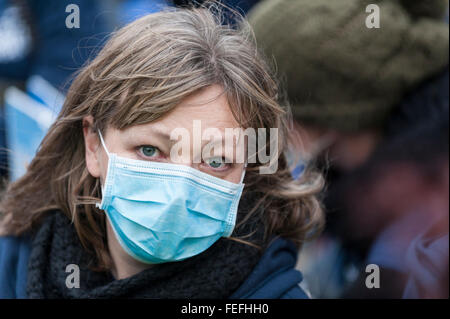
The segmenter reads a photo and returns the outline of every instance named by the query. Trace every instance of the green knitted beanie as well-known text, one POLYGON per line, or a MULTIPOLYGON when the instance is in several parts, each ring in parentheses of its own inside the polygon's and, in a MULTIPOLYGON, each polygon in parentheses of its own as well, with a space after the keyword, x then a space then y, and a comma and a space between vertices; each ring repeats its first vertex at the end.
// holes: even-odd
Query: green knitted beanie
POLYGON ((263 0, 252 9, 248 17, 255 33, 257 43, 268 58, 273 58, 291 104, 294 117, 303 123, 347 131, 351 131, 380 126, 390 110, 398 104, 404 95, 418 84, 448 65, 449 53, 449 26, 443 19, 449 2, 445 0, 263 0), (376 4, 380 9, 380 28, 367 28, 366 20, 372 12, 366 12, 366 7, 370 4, 376 4))

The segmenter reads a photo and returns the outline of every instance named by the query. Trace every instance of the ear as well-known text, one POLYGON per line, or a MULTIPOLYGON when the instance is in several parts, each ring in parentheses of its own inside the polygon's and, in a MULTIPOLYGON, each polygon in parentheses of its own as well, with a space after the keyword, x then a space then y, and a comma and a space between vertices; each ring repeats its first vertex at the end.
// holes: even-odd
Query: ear
POLYGON ((93 177, 98 178, 101 176, 101 155, 99 151, 99 147, 100 143, 98 135, 93 126, 94 121, 92 116, 85 116, 82 123, 84 137, 85 147, 85 158, 87 169, 93 177))

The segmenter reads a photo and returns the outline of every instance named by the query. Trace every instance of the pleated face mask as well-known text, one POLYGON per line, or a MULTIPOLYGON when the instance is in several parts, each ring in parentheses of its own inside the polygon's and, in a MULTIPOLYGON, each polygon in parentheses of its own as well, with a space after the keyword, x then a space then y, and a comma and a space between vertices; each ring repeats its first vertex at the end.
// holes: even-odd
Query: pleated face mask
POLYGON ((207 174, 188 166, 175 164, 136 160, 122 157, 109 153, 100 132, 100 140, 109 158, 106 178, 102 190, 102 201, 96 206, 105 211, 119 243, 130 256, 144 263, 161 263, 183 260, 201 253, 207 249, 220 238, 230 236, 234 229, 238 205, 244 185, 242 181, 244 176, 244 170, 240 183, 236 184, 207 174))

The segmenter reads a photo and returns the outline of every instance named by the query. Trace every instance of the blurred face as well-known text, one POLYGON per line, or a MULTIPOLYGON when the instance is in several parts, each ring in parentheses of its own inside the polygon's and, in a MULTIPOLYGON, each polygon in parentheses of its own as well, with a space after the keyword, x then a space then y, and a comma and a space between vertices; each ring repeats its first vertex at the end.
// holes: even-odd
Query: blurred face
POLYGON ((295 128, 294 146, 304 159, 309 160, 317 159, 324 155, 328 157, 332 166, 339 170, 346 171, 350 171, 365 163, 372 153, 380 141, 380 136, 379 132, 372 130, 362 131, 354 133, 345 133, 330 129, 309 126, 296 123, 295 128))
MULTIPOLYGON (((228 103, 221 87, 217 86, 211 86, 198 93, 186 98, 178 107, 158 121, 142 125, 133 126, 123 130, 109 128, 102 134, 108 151, 122 157, 144 161, 154 161, 168 163, 173 163, 190 166, 203 172, 234 183, 239 183, 244 169, 244 163, 236 163, 232 161, 235 145, 230 148, 223 147, 223 152, 219 154, 210 154, 203 152, 208 143, 222 144, 221 136, 212 135, 207 141, 194 141, 195 135, 202 135, 209 129, 214 128, 214 131, 222 133, 222 138, 226 128, 240 128, 232 114, 228 103), (171 151, 177 141, 171 138, 172 131, 181 129, 188 134, 188 152, 185 152, 175 160, 171 157, 171 151), (201 123, 201 127, 195 128, 194 121, 201 123)), ((108 163, 108 155, 100 143, 98 133, 92 130, 93 118, 87 116, 84 120, 84 131, 86 151, 86 162, 89 173, 104 182, 106 178, 108 163)), ((112 226, 107 222, 108 245, 113 261, 112 273, 118 279, 126 278, 151 266, 131 258, 123 249, 113 234, 112 226)))
POLYGON ((367 161, 379 142, 380 137, 378 133, 373 131, 365 131, 353 134, 340 134, 333 145, 330 148, 330 155, 331 159, 337 167, 345 171, 349 171, 358 167, 367 161))
MULTIPOLYGON (((347 233, 349 237, 358 240, 365 238, 373 238, 388 224, 405 215, 419 213, 425 215, 428 221, 439 221, 445 228, 444 220, 448 220, 449 202, 449 172, 448 161, 441 163, 435 163, 439 176, 431 175, 420 166, 412 162, 403 161, 399 162, 389 161, 378 163, 377 170, 369 175, 360 175, 350 181, 350 188, 341 187, 344 191, 342 197, 347 210, 343 220, 349 228, 347 233)), ((406 235, 406 232, 400 233, 396 236, 406 235)), ((418 218, 417 214, 414 219, 418 218)), ((426 225, 422 226, 426 229, 426 225)))

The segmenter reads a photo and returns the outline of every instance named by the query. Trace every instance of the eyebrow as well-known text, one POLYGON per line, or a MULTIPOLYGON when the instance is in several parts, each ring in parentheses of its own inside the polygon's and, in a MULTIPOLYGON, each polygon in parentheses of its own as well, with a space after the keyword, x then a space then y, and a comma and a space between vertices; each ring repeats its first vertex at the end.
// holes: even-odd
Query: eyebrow
MULTIPOLYGON (((171 133, 157 126, 155 126, 150 128, 144 129, 138 133, 140 136, 153 137, 161 138, 170 143, 167 144, 170 148, 180 140, 180 137, 175 140, 170 139, 171 133)), ((222 138, 217 138, 210 134, 208 139, 202 139, 201 148, 202 152, 206 145, 210 144, 214 147, 216 145, 221 144, 223 153, 226 155, 227 151, 225 143, 225 135, 226 134, 222 133, 222 138)), ((233 148, 239 144, 234 138, 233 140, 233 148)), ((193 138, 191 135, 190 138, 191 148, 193 145, 193 138)), ((141 137, 140 139, 144 140, 146 137, 141 137)))
POLYGON ((144 128, 134 131, 134 134, 130 134, 127 138, 131 143, 136 144, 148 144, 162 148, 166 148, 167 145, 169 149, 173 144, 170 138, 170 134, 165 130, 158 127, 153 127, 149 128, 144 128), (159 144, 155 141, 151 141, 148 139, 156 139, 154 138, 162 140, 159 144), (169 144, 165 143, 169 140, 169 144), (158 144, 154 145, 153 144, 158 144))

